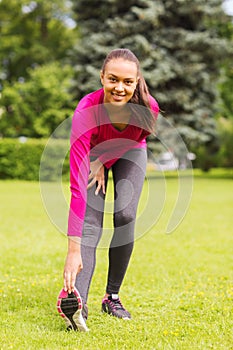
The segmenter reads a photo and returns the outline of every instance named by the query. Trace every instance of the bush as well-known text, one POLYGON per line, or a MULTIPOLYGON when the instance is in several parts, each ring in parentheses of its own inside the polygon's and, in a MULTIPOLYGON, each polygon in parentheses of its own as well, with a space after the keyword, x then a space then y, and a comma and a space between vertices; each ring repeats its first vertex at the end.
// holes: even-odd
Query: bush
POLYGON ((39 179, 43 181, 53 181, 58 180, 61 175, 68 180, 69 168, 69 161, 67 153, 68 148, 67 141, 63 140, 54 140, 47 144, 47 140, 43 139, 0 139, 0 179, 18 179, 39 181, 39 179), (46 150, 44 153, 45 147, 46 145, 46 150), (66 155, 64 159, 64 154, 66 155))
POLYGON ((221 118, 219 121, 220 138, 221 142, 221 147, 218 156, 219 160, 218 161, 218 166, 232 168, 233 166, 233 120, 231 119, 227 119, 221 118))
POLYGON ((198 147, 192 151, 195 153, 196 157, 196 158, 193 162, 193 164, 194 168, 198 168, 206 172, 208 172, 211 168, 215 168, 217 166, 218 162, 218 153, 216 152, 210 153, 207 147, 203 145, 198 147))

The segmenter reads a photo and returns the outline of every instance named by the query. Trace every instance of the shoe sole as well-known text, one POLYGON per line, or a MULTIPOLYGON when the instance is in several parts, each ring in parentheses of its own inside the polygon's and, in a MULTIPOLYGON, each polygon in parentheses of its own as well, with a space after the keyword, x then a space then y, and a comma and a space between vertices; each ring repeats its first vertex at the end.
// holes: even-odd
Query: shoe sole
POLYGON ((57 302, 57 308, 58 312, 60 315, 65 321, 68 330, 81 331, 85 332, 89 331, 88 327, 87 327, 83 317, 82 314, 82 300, 79 293, 77 289, 75 287, 74 292, 69 293, 70 294, 62 289, 60 293, 59 294, 57 302))

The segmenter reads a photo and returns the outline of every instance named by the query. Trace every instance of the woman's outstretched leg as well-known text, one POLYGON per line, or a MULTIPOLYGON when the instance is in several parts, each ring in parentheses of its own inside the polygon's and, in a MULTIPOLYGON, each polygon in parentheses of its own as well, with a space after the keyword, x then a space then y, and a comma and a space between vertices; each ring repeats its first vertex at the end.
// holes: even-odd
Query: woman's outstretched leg
MULTIPOLYGON (((98 194, 98 196, 95 195, 96 186, 94 186, 88 190, 87 201, 87 205, 84 224, 83 233, 81 241, 81 253, 83 265, 82 271, 77 275, 75 285, 79 291, 82 298, 84 304, 87 303, 88 295, 90 286, 96 263, 96 248, 101 237, 102 233, 103 224, 104 204, 105 196, 102 192, 98 194)), ((107 172, 106 170, 105 183, 107 189, 107 172)))

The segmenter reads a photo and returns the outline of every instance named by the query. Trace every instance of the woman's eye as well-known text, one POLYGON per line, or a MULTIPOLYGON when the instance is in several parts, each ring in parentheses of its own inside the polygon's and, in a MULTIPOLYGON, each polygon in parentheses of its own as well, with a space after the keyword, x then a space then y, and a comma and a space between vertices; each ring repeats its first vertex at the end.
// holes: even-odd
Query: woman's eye
POLYGON ((131 81, 126 81, 126 84, 129 85, 133 84, 133 82, 131 81))
POLYGON ((112 82, 116 82, 116 79, 114 78, 110 78, 111 83, 112 82))

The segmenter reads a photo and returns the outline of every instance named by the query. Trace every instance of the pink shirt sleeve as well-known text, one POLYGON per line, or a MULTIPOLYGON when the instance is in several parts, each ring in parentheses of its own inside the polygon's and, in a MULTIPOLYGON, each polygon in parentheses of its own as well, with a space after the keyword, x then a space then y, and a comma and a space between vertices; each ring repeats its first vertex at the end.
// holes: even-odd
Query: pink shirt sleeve
POLYGON ((68 221, 68 235, 81 237, 86 208, 87 188, 90 165, 89 157, 91 137, 96 131, 94 116, 90 111, 83 109, 79 106, 76 110, 72 119, 70 157, 70 181, 71 197, 68 221))

